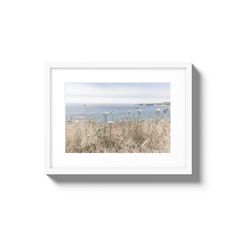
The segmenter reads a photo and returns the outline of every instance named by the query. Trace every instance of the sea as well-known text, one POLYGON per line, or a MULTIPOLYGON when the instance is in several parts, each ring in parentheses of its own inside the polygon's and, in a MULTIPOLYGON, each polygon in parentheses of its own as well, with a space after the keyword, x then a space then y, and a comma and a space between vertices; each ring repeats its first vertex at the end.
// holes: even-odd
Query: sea
POLYGON ((65 107, 66 115, 66 121, 82 120, 86 119, 95 120, 98 122, 109 122, 107 121, 120 122, 126 120, 136 120, 157 119, 155 118, 161 119, 166 118, 170 119, 170 103, 160 104, 95 104, 67 103, 65 107))

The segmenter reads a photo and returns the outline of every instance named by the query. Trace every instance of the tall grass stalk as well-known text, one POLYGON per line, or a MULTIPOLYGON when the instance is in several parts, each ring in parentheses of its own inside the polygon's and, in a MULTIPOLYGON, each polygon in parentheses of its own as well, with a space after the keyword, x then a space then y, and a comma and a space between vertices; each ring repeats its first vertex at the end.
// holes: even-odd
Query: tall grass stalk
POLYGON ((151 119, 137 122, 133 120, 129 121, 125 120, 121 122, 116 122, 108 121, 105 123, 98 122, 94 120, 79 120, 72 122, 66 122, 66 152, 71 153, 100 153, 105 152, 114 153, 118 152, 123 153, 135 153, 140 152, 153 153, 151 152, 162 153, 170 152, 170 124, 169 119, 163 118, 157 123, 151 119), (109 128, 109 134, 103 133, 104 128, 109 128), (76 139, 74 134, 76 131, 76 139), (138 122, 138 128, 136 127, 138 122))

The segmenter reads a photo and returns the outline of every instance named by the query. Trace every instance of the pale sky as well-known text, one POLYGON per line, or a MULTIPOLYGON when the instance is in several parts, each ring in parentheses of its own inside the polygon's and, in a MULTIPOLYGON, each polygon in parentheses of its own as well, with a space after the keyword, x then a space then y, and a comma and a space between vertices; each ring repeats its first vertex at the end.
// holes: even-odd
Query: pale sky
POLYGON ((65 83, 65 87, 66 103, 129 103, 133 104, 138 103, 154 103, 170 101, 170 83, 65 83))

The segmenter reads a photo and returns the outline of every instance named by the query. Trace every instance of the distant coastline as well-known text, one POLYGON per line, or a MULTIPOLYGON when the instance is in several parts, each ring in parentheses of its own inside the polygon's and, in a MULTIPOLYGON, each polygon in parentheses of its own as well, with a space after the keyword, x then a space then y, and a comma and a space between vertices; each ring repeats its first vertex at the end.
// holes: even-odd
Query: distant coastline
POLYGON ((157 106, 160 105, 158 106, 165 105, 170 105, 170 102, 164 102, 160 103, 141 103, 137 105, 144 106, 157 106))

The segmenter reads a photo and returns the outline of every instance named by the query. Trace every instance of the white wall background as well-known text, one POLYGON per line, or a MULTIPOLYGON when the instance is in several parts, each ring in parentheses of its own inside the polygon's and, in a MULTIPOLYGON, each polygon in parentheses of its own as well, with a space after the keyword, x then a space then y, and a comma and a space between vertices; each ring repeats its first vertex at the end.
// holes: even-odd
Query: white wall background
POLYGON ((180 0, 150 1, 128 0, 112 1, 106 0, 68 1, 40 1, 24 0, 20 1, 2 0, 0 4, 0 104, 1 108, 0 125, 0 235, 80 235, 86 236, 101 235, 105 236, 116 235, 182 235, 235 235, 236 187, 235 123, 236 37, 235 31, 236 13, 235 1, 180 0), (79 62, 81 61, 120 61, 193 62, 201 76, 201 165, 201 177, 199 182, 181 182, 159 180, 152 182, 105 182, 71 181, 67 182, 55 181, 44 174, 44 62, 79 62))

